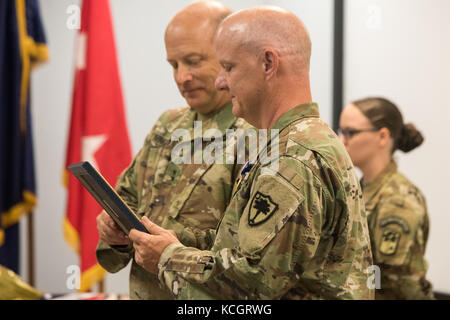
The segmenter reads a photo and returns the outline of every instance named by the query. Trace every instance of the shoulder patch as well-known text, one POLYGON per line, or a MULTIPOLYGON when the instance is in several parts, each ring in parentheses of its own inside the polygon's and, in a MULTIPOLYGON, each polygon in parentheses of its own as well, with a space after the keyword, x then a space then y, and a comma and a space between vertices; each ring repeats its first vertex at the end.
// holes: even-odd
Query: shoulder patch
POLYGON ((383 231, 381 242, 379 249, 380 253, 384 255, 393 255, 396 253, 401 236, 401 232, 391 229, 387 228, 387 229, 383 231))
POLYGON ((259 225, 267 221, 278 209, 278 204, 274 202, 270 196, 262 193, 258 191, 254 196, 251 201, 250 208, 249 206, 248 222, 249 226, 254 226, 259 225))
POLYGON ((410 231, 410 227, 407 221, 404 219, 398 216, 389 216, 391 217, 387 217, 380 220, 379 225, 382 228, 387 226, 391 224, 395 224, 399 225, 402 229, 404 233, 409 233, 410 231))

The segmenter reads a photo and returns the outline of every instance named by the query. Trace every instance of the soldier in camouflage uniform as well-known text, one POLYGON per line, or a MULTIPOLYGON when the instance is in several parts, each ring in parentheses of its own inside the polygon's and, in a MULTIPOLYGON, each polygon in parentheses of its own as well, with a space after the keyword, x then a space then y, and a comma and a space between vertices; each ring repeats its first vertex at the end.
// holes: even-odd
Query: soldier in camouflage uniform
POLYGON ((424 257, 429 229, 429 223, 425 199, 419 189, 397 170, 397 164, 392 158, 393 152, 398 149, 407 152, 420 145, 424 139, 418 130, 411 124, 404 125, 402 115, 396 106, 386 99, 380 98, 369 98, 355 101, 345 108, 341 116, 341 127, 343 140, 356 166, 360 167, 363 173, 362 187, 368 218, 369 228, 374 259, 374 264, 379 266, 381 273, 381 288, 376 291, 376 299, 433 299, 432 285, 426 279, 427 263, 424 257))
POLYGON ((242 171, 241 182, 233 189, 233 197, 218 227, 214 244, 210 250, 202 250, 184 245, 166 231, 146 219, 141 220, 153 236, 134 230, 130 232, 141 265, 151 272, 158 272, 158 277, 178 299, 372 299, 375 291, 368 288, 366 269, 373 264, 369 235, 361 191, 352 163, 344 147, 332 130, 320 118, 317 104, 310 102, 309 75, 310 41, 306 29, 296 16, 279 8, 263 7, 241 11, 224 20, 219 29, 215 42, 216 51, 223 68, 215 84, 219 89, 229 91, 233 98, 233 114, 243 117, 257 128, 270 128, 279 131, 271 134, 271 140, 267 145, 268 154, 279 153, 274 162, 267 162, 261 157, 252 165, 246 165, 242 171))
MULTIPOLYGON (((214 33, 220 20, 230 13, 229 9, 218 3, 212 2, 198 2, 189 6, 176 15, 169 25, 166 32, 166 47, 169 61, 174 69, 175 79, 181 92, 190 106, 164 112, 146 138, 144 145, 131 164, 119 177, 116 187, 118 193, 138 216, 148 216, 156 223, 164 227, 175 231, 179 240, 186 245, 202 249, 210 248, 213 242, 215 229, 231 197, 232 188, 243 164, 235 159, 222 163, 194 163, 196 153, 189 156, 190 163, 178 163, 171 158, 174 147, 180 142, 171 140, 176 130, 185 130, 190 138, 183 142, 197 152, 203 152, 208 143, 201 138, 207 130, 215 129, 224 137, 228 129, 245 129, 250 127, 244 120, 236 118, 231 112, 232 107, 229 94, 215 90, 214 81, 220 68, 215 56, 212 42, 214 33), (194 121, 201 121, 202 131, 200 137, 194 135, 194 121), (194 149, 194 138, 200 139, 199 150, 194 149), (199 18, 210 23, 197 24, 199 18)), ((130 298, 135 299, 168 299, 172 298, 166 288, 161 287, 156 277, 137 265, 134 259, 134 249, 126 235, 120 231, 107 214, 103 212, 98 219, 100 239, 97 250, 97 260, 109 272, 115 273, 123 268, 132 260, 130 279, 130 298)))

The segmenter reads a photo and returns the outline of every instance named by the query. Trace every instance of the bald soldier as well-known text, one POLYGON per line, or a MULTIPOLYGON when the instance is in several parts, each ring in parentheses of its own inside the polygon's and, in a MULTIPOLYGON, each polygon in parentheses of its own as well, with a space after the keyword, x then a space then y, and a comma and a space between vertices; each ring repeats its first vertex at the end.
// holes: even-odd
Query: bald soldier
MULTIPOLYGON (((244 121, 233 116, 229 93, 216 90, 214 82, 220 70, 213 46, 213 37, 219 24, 231 11, 218 2, 197 2, 181 10, 170 22, 165 33, 165 43, 168 61, 173 68, 174 78, 180 92, 190 106, 164 112, 160 117, 146 138, 144 145, 131 164, 119 177, 116 187, 118 193, 138 216, 146 216, 159 225, 175 231, 179 241, 187 246, 203 249, 211 248, 215 229, 231 197, 232 188, 243 164, 236 161, 228 161, 224 164, 189 161, 179 162, 172 158, 174 147, 179 143, 173 137, 176 130, 185 130, 189 138, 185 141, 189 146, 198 144, 194 140, 194 125, 200 121, 203 130, 214 129, 222 136, 229 129, 243 129, 251 127, 244 121)), ((160 286, 157 277, 139 266, 134 259, 134 249, 128 237, 115 224, 108 214, 102 212, 98 217, 97 222, 100 239, 97 250, 97 258, 102 267, 112 274, 122 269, 132 260, 130 279, 130 298, 135 299, 169 299, 173 297, 166 288, 160 286)), ((206 142, 200 142, 200 152, 207 146, 206 142)))
MULTIPOLYGON (((275 7, 260 7, 241 11, 226 18, 220 26, 215 38, 215 48, 222 69, 216 81, 216 87, 231 94, 234 114, 242 117, 255 127, 278 130, 271 138, 278 140, 278 170, 258 159, 254 165, 243 170, 242 182, 234 188, 232 199, 219 225, 214 243, 210 251, 184 246, 174 235, 145 218, 141 220, 152 235, 133 230, 129 234, 134 244, 137 263, 150 272, 157 273, 160 280, 178 299, 374 299, 374 290, 368 288, 366 270, 373 264, 366 216, 358 180, 348 154, 337 136, 319 116, 317 104, 311 102, 309 71, 311 43, 307 32, 301 21, 291 13, 275 7)), ((273 146, 269 141, 270 152, 274 152, 273 146)))

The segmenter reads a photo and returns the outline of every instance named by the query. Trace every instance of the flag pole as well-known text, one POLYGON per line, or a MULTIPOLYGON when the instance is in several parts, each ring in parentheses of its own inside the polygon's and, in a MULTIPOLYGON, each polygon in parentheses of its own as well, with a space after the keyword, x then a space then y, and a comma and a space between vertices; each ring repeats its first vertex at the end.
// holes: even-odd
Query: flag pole
POLYGON ((34 256, 34 226, 33 211, 32 211, 27 215, 27 219, 28 243, 28 281, 30 285, 34 287, 35 283, 34 270, 34 263, 35 265, 34 256))

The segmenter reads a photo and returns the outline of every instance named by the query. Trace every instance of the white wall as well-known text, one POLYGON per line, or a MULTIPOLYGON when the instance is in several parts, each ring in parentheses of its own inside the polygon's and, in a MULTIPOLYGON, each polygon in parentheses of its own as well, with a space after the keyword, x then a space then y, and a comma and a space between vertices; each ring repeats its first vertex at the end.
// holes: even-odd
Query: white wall
POLYGON ((424 134, 425 142, 421 147, 407 154, 398 152, 399 169, 423 191, 427 200, 431 225, 426 256, 430 266, 428 275, 436 290, 450 293, 450 278, 448 274, 450 267, 450 210, 448 204, 448 183, 450 175, 446 161, 450 155, 450 134, 448 130, 450 115, 448 95, 450 88, 450 1, 446 0, 425 1, 421 0, 347 0, 345 14, 345 98, 346 102, 371 95, 383 96, 391 100, 399 106, 406 121, 414 123, 424 134))
MULTIPOLYGON (((74 68, 74 45, 76 30, 71 30, 66 27, 66 22, 69 16, 66 12, 68 6, 81 3, 76 0, 40 0, 41 10, 50 50, 50 61, 34 72, 32 79, 32 107, 39 205, 35 213, 36 287, 46 292, 58 293, 71 292, 66 287, 66 268, 70 265, 78 263, 78 259, 63 239, 62 224, 65 210, 66 192, 61 183, 61 174, 64 165, 70 113, 74 68)), ((171 70, 166 60, 163 39, 164 29, 173 15, 191 1, 174 0, 166 1, 130 0, 132 1, 111 0, 120 68, 130 135, 134 153, 139 150, 147 133, 160 113, 167 109, 180 106, 185 104, 174 83, 171 70)), ((313 42, 312 71, 312 88, 314 100, 320 103, 322 115, 326 121, 331 121, 332 0, 322 0, 294 1, 228 0, 223 2, 234 10, 265 3, 276 4, 294 11, 303 19, 311 34, 313 42)), ((106 280, 106 291, 115 293, 128 294, 128 267, 117 274, 108 276, 106 280)), ((27 281, 26 240, 22 237, 22 262, 21 275, 27 281)), ((22 223, 22 230, 25 231, 26 223, 22 223)))
POLYGON ((333 48, 333 29, 334 7, 334 0, 271 0, 264 3, 280 6, 293 12, 303 21, 309 32, 312 42, 311 70, 310 74, 311 80, 311 88, 313 100, 318 103, 321 117, 331 126, 332 124, 332 100, 333 80, 332 76, 333 66, 333 58, 332 54, 333 48))

